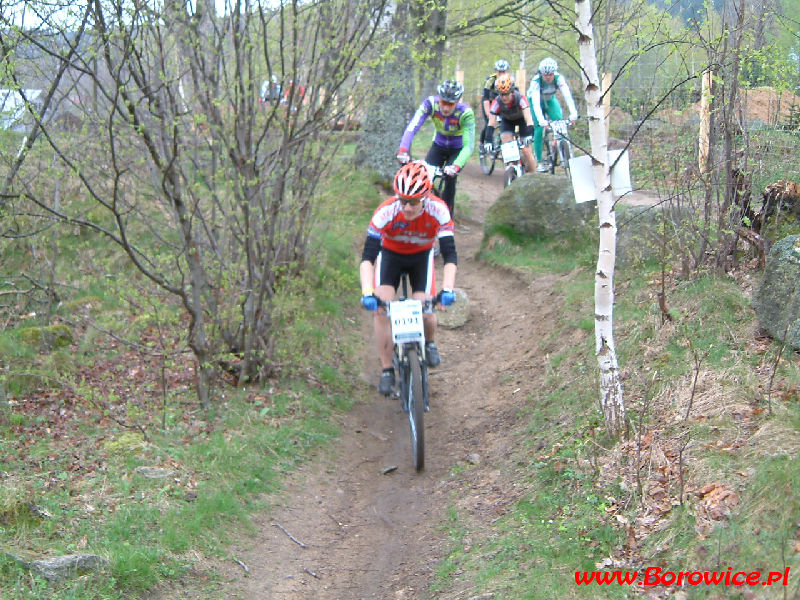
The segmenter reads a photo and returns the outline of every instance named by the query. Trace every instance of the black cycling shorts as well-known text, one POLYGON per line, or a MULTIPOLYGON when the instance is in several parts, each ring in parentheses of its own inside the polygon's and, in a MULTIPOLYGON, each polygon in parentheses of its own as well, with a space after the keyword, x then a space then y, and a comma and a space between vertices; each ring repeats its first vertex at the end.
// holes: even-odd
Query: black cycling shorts
POLYGON ((500 124, 500 132, 509 132, 513 134, 518 126, 519 128, 520 135, 523 136, 526 128, 525 118, 522 118, 511 121, 504 118, 500 124))
POLYGON ((433 296, 435 292, 435 279, 434 256, 433 248, 428 250, 412 254, 402 254, 390 251, 382 248, 376 261, 376 287, 383 285, 390 285, 397 290, 402 273, 408 273, 411 286, 411 292, 423 292, 428 296, 433 296))

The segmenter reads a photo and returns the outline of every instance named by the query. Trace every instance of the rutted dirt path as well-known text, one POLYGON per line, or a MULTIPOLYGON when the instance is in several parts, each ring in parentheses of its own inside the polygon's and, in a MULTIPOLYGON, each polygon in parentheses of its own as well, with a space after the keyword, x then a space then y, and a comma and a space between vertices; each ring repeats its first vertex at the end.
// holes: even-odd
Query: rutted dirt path
MULTIPOLYGON (((507 434, 516 418, 516 406, 536 385, 534 348, 551 327, 547 308, 558 305, 547 282, 537 281, 535 288, 516 276, 474 260, 481 240, 483 215, 502 189, 502 173, 484 177, 478 165, 471 162, 459 178, 459 186, 471 199, 471 219, 457 219, 456 237, 459 254, 457 285, 469 294, 471 319, 463 327, 447 330, 440 326, 437 339, 444 363, 431 372, 431 412, 426 415, 426 469, 418 475, 411 465, 407 419, 396 402, 374 393, 343 417, 342 436, 330 453, 298 473, 272 513, 257 524, 259 536, 234 550, 235 556, 250 569, 248 577, 232 568, 224 598, 345 600, 350 599, 418 599, 431 597, 428 589, 446 547, 446 532, 440 527, 446 519, 448 506, 458 499, 460 507, 497 516, 496 509, 507 501, 494 469, 495 458, 509 451, 512 441, 507 434), (450 475, 452 467, 467 462, 476 463, 457 478, 450 475)), ((379 372, 369 314, 363 313, 366 358, 363 377, 374 389, 379 372)))

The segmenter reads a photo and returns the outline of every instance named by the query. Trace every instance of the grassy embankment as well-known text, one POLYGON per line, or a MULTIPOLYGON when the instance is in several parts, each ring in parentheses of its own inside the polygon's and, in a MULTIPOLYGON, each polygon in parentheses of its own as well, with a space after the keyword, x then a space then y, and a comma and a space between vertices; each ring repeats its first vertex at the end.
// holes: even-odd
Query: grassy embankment
MULTIPOLYGON (((696 598, 796 597, 800 582, 796 575, 800 514, 800 481, 795 458, 800 450, 800 376, 797 353, 782 350, 780 343, 761 336, 746 291, 748 280, 697 272, 691 280, 682 279, 666 264, 668 317, 665 321, 657 301, 662 269, 658 259, 616 272, 615 336, 627 408, 628 430, 624 441, 607 439, 599 412, 597 364, 594 355, 593 295, 597 240, 574 240, 566 250, 563 241, 506 241, 483 253, 483 259, 529 274, 571 273, 559 290, 564 303, 554 339, 540 340, 543 358, 540 392, 528 398, 515 435, 518 451, 502 468, 511 488, 528 490, 504 515, 491 523, 476 522, 453 501, 447 528, 452 541, 451 552, 439 568, 438 594, 454 587, 509 600, 549 598, 621 598, 639 595, 642 585, 576 585, 575 572, 645 571, 648 566, 670 571, 762 572, 762 580, 756 586, 718 585, 661 586, 658 591, 671 597, 696 598), (788 587, 761 585, 768 572, 782 572, 791 567, 788 587), (584 332, 576 344, 576 331, 584 332)), ((757 282, 761 273, 750 272, 750 282, 757 282)))

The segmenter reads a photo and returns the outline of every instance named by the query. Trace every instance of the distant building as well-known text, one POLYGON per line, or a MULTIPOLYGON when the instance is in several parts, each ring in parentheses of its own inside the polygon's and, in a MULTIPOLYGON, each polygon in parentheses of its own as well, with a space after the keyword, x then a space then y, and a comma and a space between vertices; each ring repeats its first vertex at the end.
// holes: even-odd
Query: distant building
POLYGON ((0 129, 9 130, 27 133, 32 126, 33 120, 25 105, 26 100, 33 105, 35 110, 40 110, 42 103, 42 90, 38 89, 33 89, 13 90, 0 88, 0 129))

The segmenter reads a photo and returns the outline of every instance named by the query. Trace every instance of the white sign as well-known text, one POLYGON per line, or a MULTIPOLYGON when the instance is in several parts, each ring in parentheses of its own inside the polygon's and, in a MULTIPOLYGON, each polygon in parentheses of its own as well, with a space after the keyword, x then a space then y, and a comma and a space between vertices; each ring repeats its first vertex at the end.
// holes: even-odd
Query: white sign
MULTIPOLYGON (((569 159, 570 172, 576 204, 596 200, 591 157, 586 155, 569 159)), ((612 193, 615 197, 619 197, 632 191, 632 187, 629 169, 629 159, 627 151, 617 150, 608 150, 609 162, 612 166, 619 156, 620 159, 610 172, 611 177, 612 193)))
POLYGON ((393 343, 420 342, 424 343, 424 333, 422 311, 422 304, 419 300, 407 299, 407 300, 390 302, 389 314, 391 323, 393 343))

